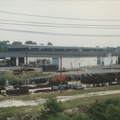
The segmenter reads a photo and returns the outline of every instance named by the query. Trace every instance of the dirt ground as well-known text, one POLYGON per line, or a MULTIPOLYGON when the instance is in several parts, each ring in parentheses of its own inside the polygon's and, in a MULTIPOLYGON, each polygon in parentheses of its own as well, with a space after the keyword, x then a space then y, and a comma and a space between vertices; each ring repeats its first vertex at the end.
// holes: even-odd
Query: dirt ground
MULTIPOLYGON (((0 107, 10 107, 17 106, 15 107, 22 106, 28 106, 28 105, 32 106, 36 106, 40 104, 42 104, 46 101, 44 100, 46 99, 40 98, 34 101, 33 100, 31 101, 25 101, 13 99, 9 100, 0 101, 0 107)), ((75 99, 78 98, 82 98, 96 96, 100 96, 107 95, 116 94, 120 93, 120 90, 115 90, 113 91, 108 91, 94 92, 89 93, 85 94, 81 94, 70 96, 58 96, 57 99, 58 100, 62 102, 69 100, 75 99)))

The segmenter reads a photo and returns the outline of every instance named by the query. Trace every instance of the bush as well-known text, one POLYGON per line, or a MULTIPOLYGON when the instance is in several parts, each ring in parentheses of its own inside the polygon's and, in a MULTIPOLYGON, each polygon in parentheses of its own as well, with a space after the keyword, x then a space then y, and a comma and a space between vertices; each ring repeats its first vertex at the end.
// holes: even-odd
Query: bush
POLYGON ((10 81, 18 80, 18 77, 16 76, 11 72, 6 72, 4 73, 0 73, 0 79, 2 79, 10 81))
POLYGON ((120 120, 120 113, 119 115, 120 111, 120 100, 118 99, 108 99, 105 101, 96 101, 96 103, 92 104, 88 110, 88 114, 89 114, 91 120, 120 120))
POLYGON ((49 99, 48 99, 44 105, 44 107, 41 111, 41 116, 43 120, 47 120, 47 119, 52 117, 55 118, 59 116, 59 113, 63 112, 64 108, 61 103, 62 102, 58 102, 55 98, 51 98, 49 99))
POLYGON ((89 117, 87 115, 80 112, 78 112, 73 116, 72 117, 65 114, 60 114, 56 117, 55 118, 51 117, 47 120, 89 120, 89 117))
POLYGON ((49 120, 74 120, 72 118, 67 115, 63 114, 58 114, 58 116, 54 118, 53 116, 48 119, 49 120))
POLYGON ((120 107, 118 107, 114 105, 110 104, 107 109, 105 115, 106 119, 109 120, 120 120, 120 107))
POLYGON ((92 120, 106 120, 105 116, 104 115, 106 108, 105 104, 102 102, 97 102, 93 104, 93 106, 92 104, 88 110, 90 117, 92 120))
POLYGON ((106 105, 108 105, 112 104, 116 106, 118 106, 120 103, 120 99, 107 99, 105 102, 106 105))
POLYGON ((79 112, 74 115, 76 116, 73 116, 72 120, 89 120, 89 118, 86 114, 79 112))

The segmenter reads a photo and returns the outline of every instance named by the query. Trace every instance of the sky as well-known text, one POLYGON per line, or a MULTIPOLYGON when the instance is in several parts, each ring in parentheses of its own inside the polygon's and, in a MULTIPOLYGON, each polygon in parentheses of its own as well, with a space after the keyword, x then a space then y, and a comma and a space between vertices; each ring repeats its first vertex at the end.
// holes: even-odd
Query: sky
POLYGON ((68 46, 91 47, 97 47, 95 46, 104 47, 109 47, 107 46, 115 47, 120 46, 120 0, 0 0, 0 41, 7 40, 9 40, 11 44, 14 41, 20 41, 24 43, 29 40, 36 42, 37 42, 38 46, 39 44, 43 44, 45 45, 49 42, 53 43, 53 45, 58 46, 68 46))

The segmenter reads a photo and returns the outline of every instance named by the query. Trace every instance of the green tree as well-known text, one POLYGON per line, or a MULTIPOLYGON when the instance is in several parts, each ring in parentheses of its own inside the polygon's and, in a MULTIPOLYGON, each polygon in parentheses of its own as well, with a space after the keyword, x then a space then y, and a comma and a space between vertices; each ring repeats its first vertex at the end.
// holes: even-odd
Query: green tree
POLYGON ((37 43, 30 40, 28 41, 26 41, 25 44, 32 44, 37 45, 37 43))
POLYGON ((54 45, 50 42, 48 42, 47 45, 54 45))
POLYGON ((55 98, 51 98, 47 100, 44 105, 44 109, 41 110, 41 116, 43 120, 47 120, 47 119, 52 117, 55 118, 59 116, 59 113, 63 112, 64 108, 61 103, 62 102, 58 102, 55 98))
POLYGON ((10 43, 8 42, 10 41, 0 41, 0 51, 2 52, 7 51, 7 48, 10 43))
POLYGON ((45 45, 42 43, 40 43, 40 45, 45 45))
POLYGON ((19 41, 15 41, 11 44, 14 45, 21 45, 23 43, 19 41))

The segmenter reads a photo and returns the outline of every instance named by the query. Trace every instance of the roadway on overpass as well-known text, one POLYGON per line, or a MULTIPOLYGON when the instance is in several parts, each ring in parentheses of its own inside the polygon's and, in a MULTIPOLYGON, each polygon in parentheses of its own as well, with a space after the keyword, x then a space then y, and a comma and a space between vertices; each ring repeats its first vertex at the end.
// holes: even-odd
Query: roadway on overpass
POLYGON ((110 53, 113 55, 111 56, 116 56, 120 57, 120 52, 102 51, 101 52, 99 51, 92 52, 86 51, 87 52, 83 51, 85 52, 81 51, 83 52, 0 52, 0 57, 27 57, 25 56, 30 57, 100 57, 105 56, 110 53))

